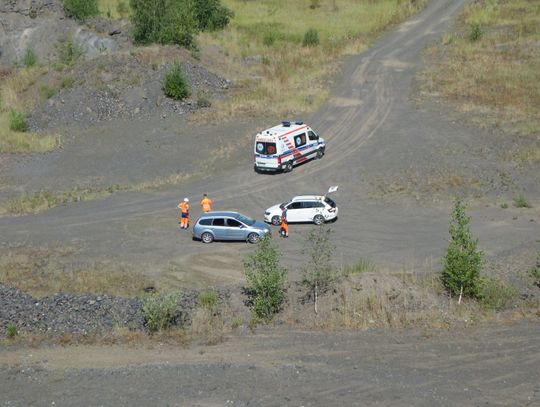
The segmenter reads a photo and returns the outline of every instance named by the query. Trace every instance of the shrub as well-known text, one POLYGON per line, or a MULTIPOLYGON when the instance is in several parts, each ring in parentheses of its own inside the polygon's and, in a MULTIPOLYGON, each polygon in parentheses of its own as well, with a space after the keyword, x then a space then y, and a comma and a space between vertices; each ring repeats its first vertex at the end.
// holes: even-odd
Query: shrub
POLYGON ((23 113, 15 111, 16 110, 11 110, 9 116, 10 128, 12 131, 25 132, 27 131, 28 127, 26 117, 23 113))
POLYGON ((11 339, 13 339, 18 333, 16 324, 12 322, 10 322, 7 324, 6 331, 6 338, 11 339))
POLYGON ((75 83, 75 79, 73 77, 69 76, 66 76, 62 78, 61 83, 60 85, 62 89, 66 89, 71 88, 73 87, 75 83))
POLYGON ((508 286, 499 280, 491 278, 485 278, 482 282, 480 293, 480 298, 481 302, 486 308, 498 311, 505 308, 510 301, 516 296, 517 292, 515 288, 511 286, 508 286))
POLYGON ((167 295, 153 294, 145 298, 142 307, 142 313, 147 327, 150 332, 156 332, 160 330, 167 329, 174 325, 182 322, 182 312, 178 302, 180 295, 177 293, 165 294, 167 295))
POLYGON ((475 42, 479 40, 482 37, 483 33, 479 24, 475 24, 471 27, 471 31, 469 35, 469 39, 471 42, 475 42))
POLYGON ((194 34, 198 33, 198 25, 195 13, 194 3, 189 0, 159 0, 155 1, 141 0, 130 0, 131 12, 131 20, 133 24, 133 38, 136 43, 143 44, 154 42, 165 44, 176 44, 184 46, 190 46, 193 42, 194 34))
POLYGON ((330 242, 332 230, 322 225, 310 232, 306 240, 302 251, 308 258, 307 264, 302 270, 302 282, 310 291, 313 295, 315 313, 317 313, 317 301, 319 293, 324 293, 334 283, 338 276, 338 270, 332 266, 331 261, 335 248, 330 242))
POLYGON ((186 80, 182 72, 180 61, 176 61, 172 66, 167 72, 165 76, 163 88, 166 95, 169 97, 179 100, 188 97, 190 93, 186 80))
POLYGON ((310 46, 315 46, 319 44, 319 38, 318 31, 314 28, 310 28, 305 32, 302 45, 305 47, 310 46))
POLYGON ((204 308, 209 309, 209 310, 214 309, 218 302, 218 298, 216 294, 213 290, 206 290, 201 292, 200 292, 198 296, 198 303, 200 307, 204 308))
POLYGON ((524 194, 523 193, 519 193, 514 199, 514 205, 518 208, 532 208, 532 206, 528 201, 524 194))
POLYGON ((285 288, 287 272, 285 268, 281 267, 279 263, 279 253, 277 247, 271 240, 270 236, 265 236, 260 240, 254 253, 244 259, 244 271, 247 282, 246 290, 252 299, 252 309, 256 317, 266 321, 270 321, 276 313, 280 311, 283 302, 285 297, 285 288))
POLYGON ((98 15, 99 13, 98 5, 97 0, 63 0, 64 9, 68 15, 77 19, 82 20, 92 16, 98 15))
POLYGON ((466 216, 464 204, 459 200, 457 200, 453 211, 449 229, 450 239, 446 254, 443 259, 443 269, 441 275, 441 281, 448 292, 453 295, 462 295, 472 297, 478 297, 481 284, 480 273, 483 266, 483 253, 477 249, 478 240, 473 239, 469 229, 469 224, 470 218, 466 216))
POLYGON ((29 48, 28 48, 25 53, 22 61, 24 66, 27 67, 32 67, 36 65, 37 65, 37 57, 33 50, 29 48))
POLYGON ((231 17, 233 17, 233 12, 222 5, 219 0, 194 0, 195 16, 197 23, 198 29, 202 31, 213 31, 222 29, 228 25, 231 17))

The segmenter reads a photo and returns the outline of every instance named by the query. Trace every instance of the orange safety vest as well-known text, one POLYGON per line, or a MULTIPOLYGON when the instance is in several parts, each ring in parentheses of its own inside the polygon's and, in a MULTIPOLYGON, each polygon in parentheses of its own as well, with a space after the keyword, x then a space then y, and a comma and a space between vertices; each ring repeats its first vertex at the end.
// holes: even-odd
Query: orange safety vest
POLYGON ((179 203, 178 207, 184 215, 185 214, 189 213, 189 204, 186 202, 182 202, 180 203, 179 203))
POLYGON ((204 212, 207 212, 211 210, 212 201, 207 197, 206 197, 201 200, 200 204, 204 212))

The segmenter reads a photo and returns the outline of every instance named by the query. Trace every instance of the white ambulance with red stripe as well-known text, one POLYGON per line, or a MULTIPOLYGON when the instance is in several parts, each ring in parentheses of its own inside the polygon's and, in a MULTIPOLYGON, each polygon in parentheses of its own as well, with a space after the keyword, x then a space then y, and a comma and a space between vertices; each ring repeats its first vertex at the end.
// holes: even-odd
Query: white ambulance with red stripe
POLYGON ((265 171, 278 171, 291 172, 294 166, 298 164, 313 158, 322 158, 325 152, 326 145, 324 139, 320 137, 307 125, 302 122, 283 121, 281 124, 268 129, 261 132, 256 135, 254 148, 255 158, 254 168, 256 172, 265 171))

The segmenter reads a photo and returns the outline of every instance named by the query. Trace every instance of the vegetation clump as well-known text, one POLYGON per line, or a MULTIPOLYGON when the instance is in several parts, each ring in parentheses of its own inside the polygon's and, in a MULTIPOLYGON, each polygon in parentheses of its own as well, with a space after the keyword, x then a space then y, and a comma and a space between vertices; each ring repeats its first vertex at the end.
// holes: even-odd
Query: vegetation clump
POLYGON ((10 130, 18 132, 26 132, 28 128, 26 117, 23 113, 13 110, 11 110, 9 116, 9 124, 10 130))
POLYGON ((247 282, 246 290, 250 296, 252 301, 252 308, 254 316, 265 321, 271 321, 274 315, 280 311, 283 302, 285 298, 285 286, 287 279, 287 270, 279 265, 279 253, 277 247, 271 240, 270 236, 265 236, 260 240, 254 253, 248 256, 244 261, 244 272, 247 282))
POLYGON ((5 334, 7 339, 12 339, 16 337, 18 333, 17 327, 15 323, 11 322, 9 322, 6 327, 6 334, 5 334))
POLYGON ((480 276, 483 266, 483 252, 477 249, 478 240, 473 238, 469 228, 469 223, 470 219, 465 212, 465 205, 459 200, 457 200, 453 210, 449 229, 450 239, 446 254, 443 259, 443 269, 441 275, 442 284, 451 295, 456 295, 474 298, 480 298, 481 280, 480 276))
POLYGON ((99 14, 99 12, 97 0, 63 0, 64 9, 68 15, 75 18, 79 20, 84 20, 89 17, 95 16, 99 14))
POLYGON ((142 312, 147 329, 152 333, 167 329, 177 324, 182 322, 182 311, 179 302, 180 295, 177 293, 163 294, 152 294, 145 298, 142 307, 142 312))
POLYGON ((23 61, 22 62, 25 67, 33 67, 37 65, 38 61, 37 57, 33 50, 29 48, 28 48, 25 53, 23 57, 23 61))
POLYGON ((305 47, 320 45, 318 44, 320 43, 318 31, 314 28, 309 28, 305 33, 303 39, 302 45, 305 47))
POLYGON ((156 1, 142 0, 130 0, 131 18, 134 28, 133 35, 136 43, 145 44, 155 42, 165 44, 176 44, 188 47, 193 45, 194 35, 201 31, 211 31, 224 28, 232 16, 232 12, 221 4, 218 0, 160 0, 156 1))
POLYGON ((176 61, 168 71, 165 76, 163 88, 166 95, 174 99, 180 100, 185 98, 190 95, 189 87, 182 71, 180 62, 176 61))
POLYGON ((519 193, 514 199, 514 205, 518 208, 532 208, 532 206, 523 193, 519 193))
POLYGON ((498 311, 504 309, 511 300, 515 298, 517 292, 515 288, 507 285, 498 279, 490 278, 486 278, 482 280, 480 294, 480 298, 482 305, 488 309, 498 311))

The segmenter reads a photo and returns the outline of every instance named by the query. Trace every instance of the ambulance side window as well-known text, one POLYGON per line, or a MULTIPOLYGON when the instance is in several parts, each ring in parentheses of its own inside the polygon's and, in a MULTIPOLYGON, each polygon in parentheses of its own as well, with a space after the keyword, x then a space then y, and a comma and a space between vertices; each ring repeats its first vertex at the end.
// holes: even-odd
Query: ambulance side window
POLYGON ((309 140, 312 141, 317 141, 319 137, 312 131, 310 131, 308 132, 309 140))
POLYGON ((294 138, 296 148, 302 146, 306 144, 306 134, 304 133, 297 135, 294 138))

